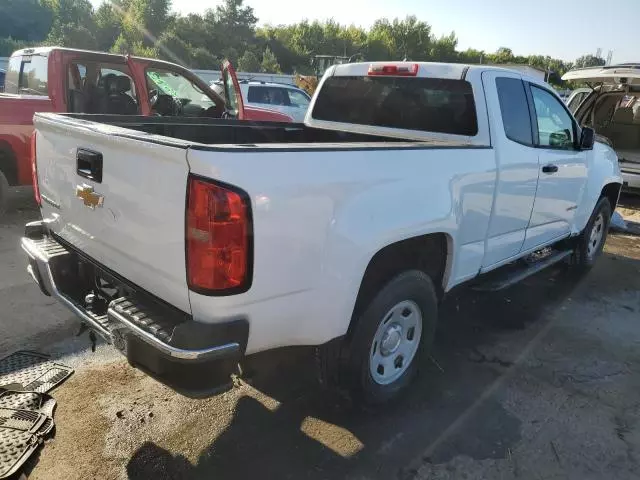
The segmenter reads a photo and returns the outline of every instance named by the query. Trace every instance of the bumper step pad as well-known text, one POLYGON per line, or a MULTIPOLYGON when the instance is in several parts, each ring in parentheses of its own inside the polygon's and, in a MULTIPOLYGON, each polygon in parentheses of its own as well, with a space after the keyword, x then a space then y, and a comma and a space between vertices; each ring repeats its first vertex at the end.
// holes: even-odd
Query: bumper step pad
POLYGON ((46 393, 57 386, 72 374, 73 370, 66 366, 50 361, 48 356, 33 352, 19 351, 0 360, 0 480, 14 475, 42 443, 45 437, 53 431, 54 425, 53 416, 56 404, 55 400, 46 393))

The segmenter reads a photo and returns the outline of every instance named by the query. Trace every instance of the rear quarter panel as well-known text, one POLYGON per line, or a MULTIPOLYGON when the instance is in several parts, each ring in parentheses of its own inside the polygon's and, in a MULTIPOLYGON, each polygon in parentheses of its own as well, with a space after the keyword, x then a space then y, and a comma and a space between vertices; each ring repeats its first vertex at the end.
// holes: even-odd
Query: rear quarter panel
POLYGON ((6 149, 12 152, 16 161, 18 183, 22 185, 31 184, 30 147, 30 137, 33 131, 33 115, 37 112, 51 112, 55 111, 53 103, 48 97, 41 96, 0 94, 0 149, 6 149))
POLYGON ((375 253, 389 244, 418 235, 437 232, 445 233, 454 247, 450 262, 449 288, 460 277, 479 270, 483 252, 481 247, 464 256, 458 256, 461 247, 483 245, 495 186, 495 160, 493 149, 388 149, 300 148, 280 149, 267 147, 263 149, 239 148, 201 150, 190 149, 187 154, 191 172, 238 186, 246 191, 251 199, 254 222, 254 274, 252 288, 246 293, 225 297, 208 297, 190 292, 191 311, 197 320, 211 323, 230 316, 246 316, 250 322, 249 353, 287 345, 319 344, 346 333, 359 287, 368 263, 375 253))

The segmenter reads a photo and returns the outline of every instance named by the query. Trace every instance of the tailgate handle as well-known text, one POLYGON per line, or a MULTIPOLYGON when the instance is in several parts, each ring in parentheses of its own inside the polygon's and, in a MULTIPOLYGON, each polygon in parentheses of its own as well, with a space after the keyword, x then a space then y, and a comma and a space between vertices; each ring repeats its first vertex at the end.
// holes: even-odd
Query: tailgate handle
POLYGON ((103 161, 103 157, 101 153, 85 149, 79 148, 77 151, 77 174, 82 177, 92 180, 98 183, 102 183, 103 161))

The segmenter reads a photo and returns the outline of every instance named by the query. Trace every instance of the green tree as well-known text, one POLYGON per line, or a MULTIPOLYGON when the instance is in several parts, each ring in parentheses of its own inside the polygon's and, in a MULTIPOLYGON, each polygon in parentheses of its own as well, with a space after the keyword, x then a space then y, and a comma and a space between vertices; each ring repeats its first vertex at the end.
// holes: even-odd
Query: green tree
POLYGON ((45 39, 51 27, 53 20, 53 13, 52 9, 49 5, 38 0, 0 0, 0 38, 11 38, 16 41, 36 42, 45 39))
POLYGON ((575 68, 583 68, 595 66, 605 66, 605 60, 599 57, 593 55, 587 54, 589 55, 584 55, 575 60, 575 68))
POLYGON ((50 33, 44 43, 48 45, 75 48, 79 48, 91 50, 96 50, 98 46, 94 33, 84 26, 69 23, 55 27, 50 33))
POLYGON ((193 68, 214 70, 220 68, 220 64, 219 60, 206 49, 202 47, 197 47, 192 52, 192 60, 193 68))
POLYGON ((29 43, 21 40, 16 40, 10 37, 6 38, 0 38, 0 56, 8 57, 15 51, 29 46, 29 43))
POLYGON ((95 29, 95 23, 93 17, 93 9, 91 3, 87 0, 43 0, 51 9, 53 13, 53 20, 51 28, 45 42, 46 44, 89 49, 93 49, 97 48, 97 43, 94 35, 95 29))
POLYGON ((281 69, 276 57, 271 50, 267 47, 263 54, 263 58, 261 64, 261 71, 267 73, 282 73, 281 69))
MULTIPOLYGON (((217 6, 214 12, 210 12, 205 16, 205 20, 215 32, 218 42, 217 51, 222 53, 225 57, 233 61, 237 59, 247 48, 255 43, 255 26, 258 20, 254 13, 253 8, 247 6, 243 6, 243 0, 225 0, 222 5, 217 6)), ((211 49, 216 52, 215 46, 211 49)))
POLYGON ((190 67, 191 62, 192 47, 183 40, 173 31, 167 31, 160 36, 155 46, 160 58, 169 61, 190 67))
POLYGON ((489 54, 488 57, 489 62, 499 64, 514 63, 514 57, 513 53, 511 49, 506 47, 501 47, 493 54, 489 54))
POLYGON ((458 53, 459 59, 461 63, 480 64, 486 62, 487 54, 483 51, 470 48, 466 50, 458 53))
POLYGON ((261 63, 257 55, 251 50, 247 50, 238 60, 237 67, 238 71, 245 72, 256 72, 260 71, 261 67, 261 63))
POLYGON ((95 35, 98 50, 109 51, 122 32, 122 17, 115 6, 109 2, 105 2, 95 11, 94 18, 96 29, 95 35))
POLYGON ((123 32, 127 41, 133 44, 140 44, 148 48, 152 48, 157 41, 157 38, 169 27, 173 21, 174 17, 170 15, 171 4, 171 0, 127 0, 119 2, 119 8, 121 15, 123 32))
POLYGON ((441 62, 454 62, 459 60, 459 55, 456 49, 458 41, 454 31, 449 34, 450 35, 443 36, 436 40, 433 39, 430 54, 430 59, 441 62))

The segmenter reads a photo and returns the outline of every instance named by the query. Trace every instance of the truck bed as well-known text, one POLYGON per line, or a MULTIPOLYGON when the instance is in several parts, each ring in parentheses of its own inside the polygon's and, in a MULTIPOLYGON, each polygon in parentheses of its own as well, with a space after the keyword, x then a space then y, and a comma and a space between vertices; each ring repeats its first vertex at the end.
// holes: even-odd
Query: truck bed
MULTIPOLYGON (((81 120, 120 127, 156 136, 156 138, 144 137, 144 141, 169 142, 171 138, 204 145, 233 145, 235 151, 240 147, 255 149, 257 145, 264 146, 276 143, 278 147, 291 148, 291 144, 324 144, 313 146, 315 148, 325 148, 344 143, 354 147, 358 144, 375 143, 391 143, 390 147, 411 144, 417 147, 425 147, 432 145, 455 147, 470 146, 466 143, 436 140, 425 142, 420 142, 389 136, 366 135, 336 130, 328 130, 310 127, 301 123, 258 122, 221 119, 175 117, 155 117, 108 115, 66 114, 61 116, 81 120), (157 137, 165 137, 163 140, 157 137)), ((131 138, 136 135, 119 133, 113 134, 131 138)))

